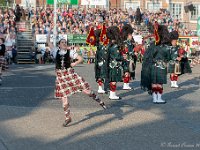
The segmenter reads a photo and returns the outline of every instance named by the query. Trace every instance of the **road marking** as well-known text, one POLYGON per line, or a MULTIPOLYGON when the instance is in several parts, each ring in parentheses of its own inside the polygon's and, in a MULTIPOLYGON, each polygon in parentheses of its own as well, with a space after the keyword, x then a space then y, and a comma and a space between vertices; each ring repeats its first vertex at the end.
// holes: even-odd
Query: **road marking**
POLYGON ((0 90, 7 90, 20 89, 38 89, 49 88, 53 88, 56 86, 41 86, 39 87, 0 87, 0 90))

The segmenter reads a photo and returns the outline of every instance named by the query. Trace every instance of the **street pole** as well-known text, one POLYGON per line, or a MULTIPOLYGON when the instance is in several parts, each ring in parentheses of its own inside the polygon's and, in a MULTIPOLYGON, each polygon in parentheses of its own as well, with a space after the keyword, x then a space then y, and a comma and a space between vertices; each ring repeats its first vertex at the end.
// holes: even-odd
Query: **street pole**
POLYGON ((110 8, 109 0, 107 0, 107 10, 109 13, 109 6, 110 8))
POLYGON ((6 3, 8 9, 8 0, 6 0, 6 3))
POLYGON ((16 1, 14 0, 13 5, 13 9, 15 9, 16 3, 16 1))
POLYGON ((53 37, 53 44, 56 48, 56 41, 57 35, 56 26, 57 20, 56 22, 57 16, 57 0, 54 0, 54 24, 53 37))

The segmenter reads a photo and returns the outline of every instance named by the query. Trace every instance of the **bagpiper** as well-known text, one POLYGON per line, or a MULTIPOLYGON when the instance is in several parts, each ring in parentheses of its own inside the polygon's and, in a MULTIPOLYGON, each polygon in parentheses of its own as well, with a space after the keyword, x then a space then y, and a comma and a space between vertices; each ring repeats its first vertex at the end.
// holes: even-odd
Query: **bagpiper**
POLYGON ((137 57, 135 54, 134 49, 132 33, 133 33, 133 29, 130 24, 125 24, 122 29, 122 33, 123 47, 123 58, 124 56, 123 65, 123 69, 124 73, 123 78, 123 83, 124 81, 123 88, 124 90, 128 90, 132 89, 129 84, 129 83, 132 78, 134 81, 135 77, 135 72, 137 57))
POLYGON ((162 99, 163 89, 163 84, 167 84, 167 63, 170 59, 170 49, 169 45, 170 43, 170 39, 169 32, 166 26, 162 25, 158 25, 157 21, 156 23, 155 21, 154 26, 149 25, 150 27, 150 32, 153 32, 155 37, 155 43, 152 43, 149 48, 145 51, 142 67, 141 74, 141 86, 144 90, 148 90, 149 93, 152 94, 153 98, 153 103, 156 104, 164 104, 167 102, 166 101, 162 99))
POLYGON ((123 70, 122 65, 123 57, 121 53, 121 47, 122 41, 120 38, 120 31, 118 27, 116 26, 112 26, 107 29, 107 37, 109 38, 108 53, 109 72, 109 78, 110 88, 110 92, 109 99, 114 100, 120 99, 120 97, 116 95, 116 87, 117 82, 121 82, 122 80, 123 70))
POLYGON ((96 81, 98 84, 98 93, 100 94, 107 93, 108 87, 107 81, 108 79, 108 47, 109 41, 106 34, 106 28, 104 24, 101 30, 99 29, 95 30, 96 43, 97 49, 95 57, 95 75, 96 81), (103 87, 104 84, 104 89, 103 87))
POLYGON ((179 48, 180 48, 178 44, 177 46, 177 41, 179 36, 177 31, 173 31, 171 32, 170 33, 171 45, 170 49, 170 53, 171 59, 168 64, 168 73, 170 73, 171 87, 173 88, 177 88, 179 87, 177 83, 178 77, 181 73, 181 68, 180 64, 181 58, 179 55, 179 48))

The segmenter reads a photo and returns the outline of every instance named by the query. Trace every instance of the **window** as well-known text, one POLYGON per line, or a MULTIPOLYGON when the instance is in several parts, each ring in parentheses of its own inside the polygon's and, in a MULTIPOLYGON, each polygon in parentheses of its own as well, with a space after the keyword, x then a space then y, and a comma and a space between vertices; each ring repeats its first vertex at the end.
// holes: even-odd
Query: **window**
POLYGON ((151 2, 147 2, 147 10, 152 11, 156 11, 160 10, 161 7, 162 9, 161 4, 161 3, 153 1, 151 2))
POLYGON ((182 4, 178 3, 171 3, 170 6, 170 11, 172 15, 172 17, 178 19, 182 18, 182 4))
POLYGON ((190 20, 197 20, 200 15, 200 4, 193 4, 194 8, 194 9, 195 10, 191 11, 190 20))
POLYGON ((140 5, 139 2, 125 2, 125 9, 127 9, 127 10, 131 8, 134 10, 132 11, 136 11, 137 8, 141 6, 140 5))

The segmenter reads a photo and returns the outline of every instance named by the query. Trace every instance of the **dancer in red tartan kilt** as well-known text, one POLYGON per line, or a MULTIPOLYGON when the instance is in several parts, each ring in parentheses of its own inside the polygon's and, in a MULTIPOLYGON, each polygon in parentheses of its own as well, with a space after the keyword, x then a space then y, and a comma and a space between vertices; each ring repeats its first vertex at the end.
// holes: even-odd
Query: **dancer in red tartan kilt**
POLYGON ((2 83, 2 70, 5 70, 6 63, 5 56, 5 47, 4 42, 5 42, 3 38, 0 38, 0 86, 2 83))
POLYGON ((90 90, 90 87, 88 83, 80 76, 76 73, 74 71, 73 67, 77 65, 83 61, 82 57, 77 54, 75 50, 70 50, 65 39, 61 39, 58 43, 58 48, 54 47, 50 41, 50 36, 48 36, 48 44, 53 53, 55 59, 56 75, 56 81, 55 98, 59 98, 62 102, 65 114, 65 121, 63 125, 65 127, 71 122, 71 118, 70 114, 68 97, 78 92, 82 92, 88 95, 94 99, 96 101, 105 109, 106 109, 105 103, 101 101, 94 91, 90 90), (73 59, 76 59, 77 61, 73 63, 71 63, 73 59))

